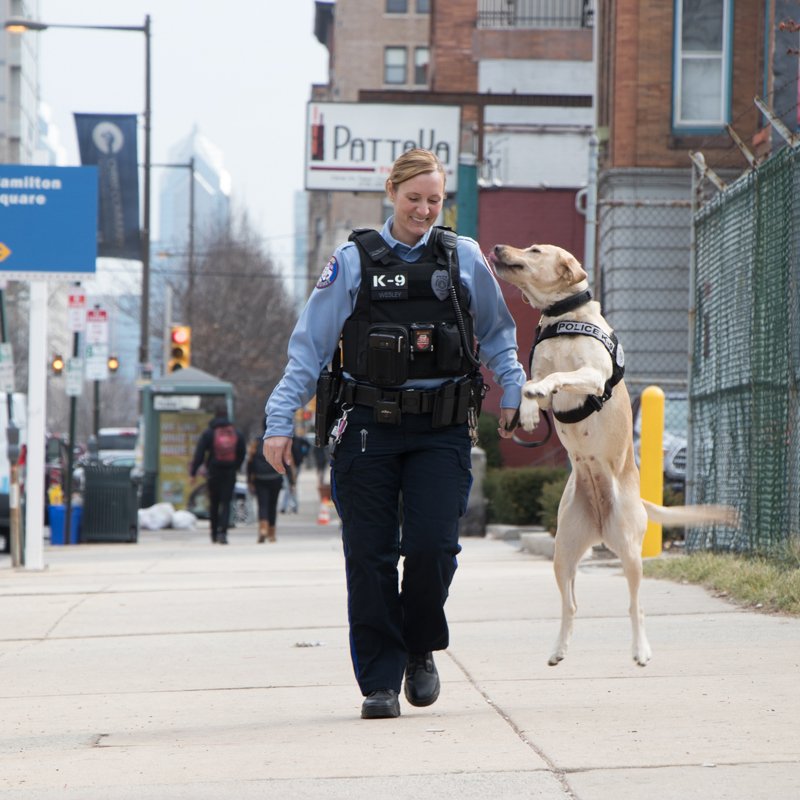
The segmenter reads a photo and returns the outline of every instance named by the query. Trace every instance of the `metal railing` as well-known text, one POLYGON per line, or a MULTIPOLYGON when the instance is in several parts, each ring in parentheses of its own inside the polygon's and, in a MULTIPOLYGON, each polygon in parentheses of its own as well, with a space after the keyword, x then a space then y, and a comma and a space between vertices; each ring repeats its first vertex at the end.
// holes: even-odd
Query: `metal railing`
POLYGON ((588 28, 593 27, 594 9, 594 0, 478 0, 477 28, 482 29, 491 29, 588 28))

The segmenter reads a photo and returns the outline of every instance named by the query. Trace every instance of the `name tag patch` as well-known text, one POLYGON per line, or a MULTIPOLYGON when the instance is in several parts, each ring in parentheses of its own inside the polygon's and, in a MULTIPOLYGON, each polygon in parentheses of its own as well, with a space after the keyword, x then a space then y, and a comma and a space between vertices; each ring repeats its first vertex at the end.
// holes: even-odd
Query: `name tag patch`
POLYGON ((372 300, 408 300, 408 275, 406 270, 392 270, 390 271, 370 271, 369 275, 370 285, 370 295, 372 300))

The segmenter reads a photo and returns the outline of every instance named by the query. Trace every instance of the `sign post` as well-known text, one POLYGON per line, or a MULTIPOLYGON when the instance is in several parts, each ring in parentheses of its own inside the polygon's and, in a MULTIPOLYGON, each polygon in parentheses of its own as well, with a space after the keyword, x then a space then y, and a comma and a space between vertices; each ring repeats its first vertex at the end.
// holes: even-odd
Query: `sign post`
POLYGON ((44 477, 46 421, 46 349, 48 280, 77 281, 94 274, 97 250, 97 170, 93 167, 46 167, 2 164, 0 168, 0 279, 30 281, 29 352, 27 433, 26 532, 23 565, 28 569, 43 569, 43 555, 44 477))

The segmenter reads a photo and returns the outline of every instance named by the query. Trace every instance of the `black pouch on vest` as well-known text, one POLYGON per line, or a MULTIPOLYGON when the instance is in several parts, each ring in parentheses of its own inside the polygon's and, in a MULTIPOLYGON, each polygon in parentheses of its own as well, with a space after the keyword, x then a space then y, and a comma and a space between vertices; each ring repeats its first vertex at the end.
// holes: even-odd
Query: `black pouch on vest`
POLYGON ((435 357, 437 367, 444 372, 463 374, 462 363, 463 352, 460 332, 456 324, 445 322, 438 325, 436 331, 435 357))
POLYGON ((386 424, 399 425, 402 417, 400 408, 399 399, 393 400, 380 400, 376 402, 373 408, 373 416, 376 423, 386 424))
POLYGON ((338 414, 341 386, 341 373, 337 371, 332 372, 326 367, 317 380, 315 424, 315 443, 317 447, 323 447, 327 445, 330 430, 338 414))
POLYGON ((441 385, 437 392, 434 401, 434 405, 432 415, 432 427, 435 428, 447 426, 452 424, 456 405, 457 384, 452 381, 449 381, 441 385))
POLYGON ((408 353, 409 347, 408 333, 403 326, 394 326, 376 325, 370 327, 368 334, 367 351, 367 378, 369 382, 379 386, 399 386, 407 380, 408 376, 409 357, 408 353))
POLYGON ((457 383, 456 404, 453 419, 453 424, 461 424, 467 421, 468 415, 468 410, 472 394, 471 379, 465 378, 457 383))

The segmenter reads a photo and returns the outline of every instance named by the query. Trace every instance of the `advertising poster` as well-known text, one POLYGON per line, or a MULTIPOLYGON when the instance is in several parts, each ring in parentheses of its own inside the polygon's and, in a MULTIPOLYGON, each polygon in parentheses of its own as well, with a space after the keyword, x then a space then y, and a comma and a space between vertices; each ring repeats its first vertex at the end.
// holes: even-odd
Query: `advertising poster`
MULTIPOLYGON (((160 412, 158 485, 157 498, 159 502, 170 502, 176 509, 186 509, 192 486, 189 469, 199 437, 208 424, 212 416, 207 412, 160 412)), ((199 480, 195 486, 200 484, 199 480)))

